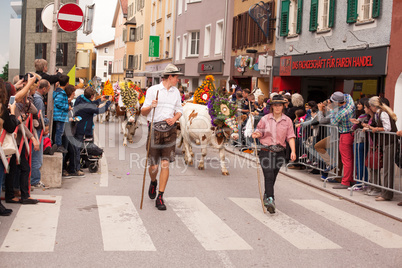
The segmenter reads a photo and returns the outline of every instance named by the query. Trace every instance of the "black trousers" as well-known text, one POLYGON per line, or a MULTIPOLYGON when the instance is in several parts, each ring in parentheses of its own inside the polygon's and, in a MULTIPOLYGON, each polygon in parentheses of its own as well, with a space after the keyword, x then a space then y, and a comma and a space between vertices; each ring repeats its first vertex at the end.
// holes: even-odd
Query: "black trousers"
POLYGON ((15 153, 10 160, 10 170, 8 174, 6 174, 5 187, 5 200, 9 200, 14 198, 14 180, 18 180, 19 182, 21 194, 21 199, 27 199, 30 197, 29 190, 29 180, 30 168, 28 158, 26 154, 25 145, 24 143, 22 150, 20 158, 20 164, 17 166, 15 153), (19 172, 16 172, 18 168, 19 172))
POLYGON ((261 150, 259 153, 260 164, 262 168, 264 176, 265 187, 265 191, 266 197, 270 197, 274 198, 274 185, 281 166, 285 164, 285 156, 286 152, 284 151, 277 153, 266 151, 261 150))

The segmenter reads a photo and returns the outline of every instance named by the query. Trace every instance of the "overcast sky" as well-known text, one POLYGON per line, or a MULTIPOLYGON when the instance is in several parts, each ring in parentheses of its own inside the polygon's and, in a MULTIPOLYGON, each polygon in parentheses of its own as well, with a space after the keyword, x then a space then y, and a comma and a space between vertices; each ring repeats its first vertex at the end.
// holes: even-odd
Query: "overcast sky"
MULTIPOLYGON (((110 41, 114 39, 114 28, 111 27, 117 0, 92 0, 95 4, 95 14, 93 31, 92 35, 92 39, 96 45, 110 41)), ((14 1, 16 0, 0 0, 0 34, 1 38, 0 47, 0 74, 3 70, 3 66, 7 63, 9 56, 8 52, 9 50, 9 22, 11 14, 14 13, 10 6, 10 2, 14 1)))

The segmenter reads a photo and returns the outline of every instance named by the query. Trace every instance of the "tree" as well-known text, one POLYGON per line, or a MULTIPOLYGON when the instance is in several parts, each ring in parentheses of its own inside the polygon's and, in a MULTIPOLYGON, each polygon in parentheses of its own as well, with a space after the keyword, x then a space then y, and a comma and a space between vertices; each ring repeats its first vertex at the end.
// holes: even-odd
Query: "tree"
POLYGON ((9 63, 7 62, 8 63, 4 66, 3 67, 3 72, 4 73, 0 74, 0 76, 4 81, 8 81, 8 75, 9 67, 9 63))

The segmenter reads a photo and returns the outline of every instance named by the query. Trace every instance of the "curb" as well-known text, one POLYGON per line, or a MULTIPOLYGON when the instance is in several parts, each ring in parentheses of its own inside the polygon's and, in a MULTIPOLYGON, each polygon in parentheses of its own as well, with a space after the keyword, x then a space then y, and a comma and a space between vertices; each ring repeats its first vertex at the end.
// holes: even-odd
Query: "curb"
MULTIPOLYGON (((339 198, 367 209, 385 216, 393 219, 397 221, 402 222, 402 218, 397 217, 393 215, 377 209, 366 205, 362 203, 349 198, 343 196, 326 189, 326 188, 316 186, 316 185, 310 183, 296 177, 292 175, 290 175, 282 171, 279 171, 279 173, 297 181, 304 184, 332 195, 339 198)), ((226 151, 232 154, 237 155, 248 160, 256 162, 255 156, 249 156, 238 153, 235 152, 236 149, 232 150, 225 147, 225 151, 226 151)))

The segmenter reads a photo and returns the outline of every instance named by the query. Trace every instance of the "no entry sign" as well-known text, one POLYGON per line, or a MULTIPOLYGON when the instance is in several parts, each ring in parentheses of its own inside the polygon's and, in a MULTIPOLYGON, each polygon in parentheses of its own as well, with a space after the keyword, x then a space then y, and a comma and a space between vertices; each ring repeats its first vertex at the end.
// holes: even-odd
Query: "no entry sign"
POLYGON ((84 19, 84 15, 82 10, 77 4, 71 3, 67 3, 60 8, 57 15, 57 20, 59 25, 61 29, 67 32, 72 32, 76 31, 80 28, 82 24, 84 19))

